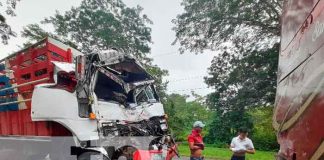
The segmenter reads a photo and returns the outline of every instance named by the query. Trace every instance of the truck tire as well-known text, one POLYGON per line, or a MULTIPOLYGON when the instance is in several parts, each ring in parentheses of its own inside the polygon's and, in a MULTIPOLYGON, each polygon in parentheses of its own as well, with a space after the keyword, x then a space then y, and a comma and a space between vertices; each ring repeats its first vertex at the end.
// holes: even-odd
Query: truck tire
POLYGON ((97 152, 93 152, 89 151, 90 152, 85 152, 81 154, 77 157, 77 160, 109 160, 107 157, 102 154, 97 152))
POLYGON ((114 155, 115 151, 115 147, 113 146, 107 146, 109 147, 105 148, 107 152, 109 159, 112 159, 114 155))

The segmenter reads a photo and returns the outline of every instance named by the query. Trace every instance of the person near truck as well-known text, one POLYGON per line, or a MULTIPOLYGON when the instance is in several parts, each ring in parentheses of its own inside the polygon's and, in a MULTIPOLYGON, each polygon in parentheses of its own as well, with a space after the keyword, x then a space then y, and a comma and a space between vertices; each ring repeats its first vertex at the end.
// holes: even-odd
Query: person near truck
POLYGON ((203 129, 205 125, 200 121, 196 121, 195 123, 194 121, 192 132, 189 136, 188 134, 188 140, 189 148, 191 153, 190 158, 190 160, 201 160, 205 159, 203 157, 202 151, 204 150, 204 147, 203 138, 201 134, 202 130, 203 129))
POLYGON ((233 153, 231 160, 245 160, 245 157, 246 153, 249 154, 254 154, 255 152, 254 146, 251 140, 247 137, 248 135, 248 130, 245 128, 240 128, 239 130, 239 134, 238 136, 233 138, 230 145, 230 149, 233 153))

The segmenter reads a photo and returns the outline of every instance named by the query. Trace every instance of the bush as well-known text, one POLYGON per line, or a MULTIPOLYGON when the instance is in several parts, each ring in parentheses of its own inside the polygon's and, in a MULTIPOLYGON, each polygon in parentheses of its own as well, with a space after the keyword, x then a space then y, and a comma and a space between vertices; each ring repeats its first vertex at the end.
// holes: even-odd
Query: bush
POLYGON ((255 148, 259 150, 270 151, 276 151, 279 147, 278 143, 277 143, 275 134, 272 134, 271 132, 269 133, 260 133, 254 134, 252 138, 255 148))
POLYGON ((253 119, 254 123, 253 132, 252 130, 251 138, 256 149, 261 150, 269 151, 273 151, 278 150, 279 146, 276 139, 276 133, 272 126, 272 117, 273 111, 272 113, 273 108, 271 107, 266 107, 262 108, 259 108, 250 110, 249 112, 251 115, 253 119))

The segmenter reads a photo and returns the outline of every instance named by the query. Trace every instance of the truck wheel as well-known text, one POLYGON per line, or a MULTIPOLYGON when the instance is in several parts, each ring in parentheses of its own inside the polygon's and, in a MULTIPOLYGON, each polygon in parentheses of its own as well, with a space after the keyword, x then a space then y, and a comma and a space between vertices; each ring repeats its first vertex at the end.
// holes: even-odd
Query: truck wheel
POLYGON ((97 152, 85 152, 83 153, 77 157, 77 160, 110 160, 102 154, 97 152))
POLYGON ((109 159, 112 159, 114 155, 115 151, 115 147, 113 146, 107 146, 109 147, 105 148, 107 152, 109 159))

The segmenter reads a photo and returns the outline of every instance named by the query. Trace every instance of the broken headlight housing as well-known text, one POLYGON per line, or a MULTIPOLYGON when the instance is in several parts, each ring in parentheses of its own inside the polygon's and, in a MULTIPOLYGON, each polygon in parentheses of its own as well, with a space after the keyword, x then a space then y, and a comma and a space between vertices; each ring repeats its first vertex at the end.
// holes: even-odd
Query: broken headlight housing
POLYGON ((113 136, 160 136, 166 134, 168 129, 167 123, 165 119, 161 117, 153 117, 148 120, 144 120, 137 122, 127 122, 129 123, 121 122, 117 122, 103 123, 102 126, 102 132, 104 136, 112 135, 113 136))

